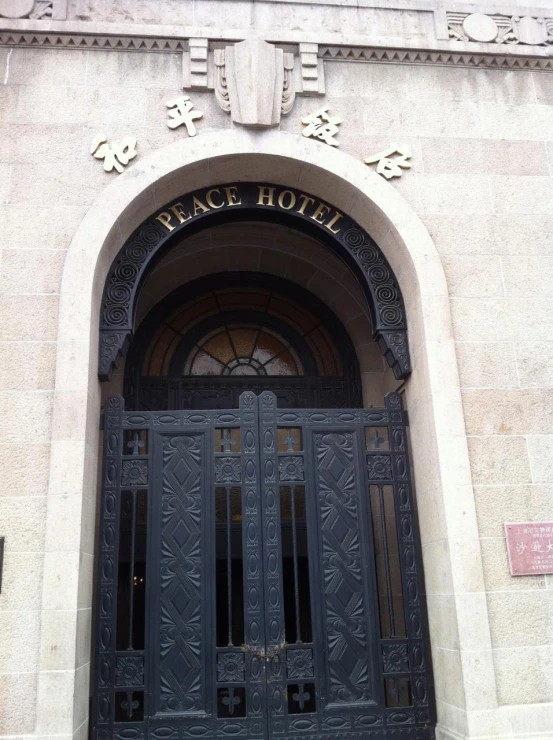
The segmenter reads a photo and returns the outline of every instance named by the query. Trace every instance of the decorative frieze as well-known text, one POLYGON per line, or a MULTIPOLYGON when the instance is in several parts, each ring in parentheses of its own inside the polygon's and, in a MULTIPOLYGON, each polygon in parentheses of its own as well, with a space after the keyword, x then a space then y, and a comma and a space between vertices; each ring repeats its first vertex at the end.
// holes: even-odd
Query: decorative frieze
MULTIPOLYGON (((509 53, 501 53, 501 44, 497 43, 498 53, 483 53, 475 48, 474 52, 460 52, 451 48, 459 38, 439 42, 447 48, 438 49, 434 41, 432 49, 414 48, 413 41, 406 41, 401 46, 391 47, 369 45, 319 44, 317 50, 317 78, 314 82, 313 50, 301 52, 299 48, 318 46, 290 41, 287 46, 296 46, 298 53, 295 57, 294 72, 294 90, 296 96, 302 96, 324 94, 324 61, 355 61, 372 63, 451 66, 477 68, 552 71, 553 67, 553 57, 547 56, 547 47, 553 40, 532 49, 521 39, 528 38, 523 32, 518 41, 505 42, 520 50, 509 49, 509 53)), ((0 29, 0 46, 14 46, 148 52, 183 53, 183 87, 187 90, 206 90, 214 88, 217 71, 217 52, 224 52, 224 48, 216 48, 212 52, 207 46, 208 40, 204 39, 207 59, 199 58, 204 54, 199 43, 200 39, 190 39, 151 35, 80 33, 72 33, 68 22, 68 31, 19 30, 20 21, 15 20, 12 28, 0 29), (190 43, 196 47, 190 52, 190 43)), ((545 24, 550 39, 552 19, 545 19, 545 24)), ((516 23, 519 29, 525 25, 521 20, 516 23)), ((444 13, 444 36, 447 27, 444 13)), ((213 38, 209 43, 221 44, 213 38)))
POLYGON ((447 12, 446 16, 449 38, 465 42, 493 43, 502 44, 520 44, 536 46, 544 46, 553 43, 553 17, 543 17, 497 14, 447 12))
POLYGON ((463 53, 448 51, 437 51, 415 50, 401 48, 361 47, 330 45, 319 47, 319 54, 323 60, 351 61, 382 63, 470 67, 477 68, 535 70, 553 70, 553 58, 532 55, 528 56, 509 54, 483 54, 479 52, 463 53))

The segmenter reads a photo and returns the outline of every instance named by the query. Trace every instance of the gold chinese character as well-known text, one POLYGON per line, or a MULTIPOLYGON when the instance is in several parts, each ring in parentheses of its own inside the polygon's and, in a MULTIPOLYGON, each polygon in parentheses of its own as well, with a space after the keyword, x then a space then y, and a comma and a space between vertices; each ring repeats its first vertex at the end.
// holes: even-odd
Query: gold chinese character
POLYGON ((193 121, 203 117, 203 113, 199 111, 193 111, 194 105, 191 101, 189 96, 185 95, 167 102, 166 106, 171 109, 169 113, 170 120, 167 121, 168 128, 174 129, 184 124, 190 137, 195 136, 197 132, 193 121))
POLYGON ((136 151, 137 139, 131 136, 124 138, 120 143, 114 142, 110 144, 107 143, 107 137, 103 134, 98 134, 93 140, 90 152, 95 158, 104 160, 104 170, 109 173, 115 168, 119 173, 123 172, 124 168, 130 160, 136 157, 136 151))
POLYGON ((388 179, 395 177, 399 177, 403 174, 401 168, 410 168, 412 164, 407 161, 412 156, 410 150, 407 146, 399 146, 392 143, 388 148, 379 153, 369 157, 363 161, 367 164, 372 164, 377 163, 376 172, 388 179), (401 155, 392 160, 390 157, 395 154, 401 155))
POLYGON ((332 146, 338 146, 338 143, 332 138, 338 133, 338 127, 342 122, 340 118, 328 116, 328 108, 324 108, 307 117, 302 119, 302 123, 307 127, 302 132, 303 137, 308 137, 317 138, 332 146))

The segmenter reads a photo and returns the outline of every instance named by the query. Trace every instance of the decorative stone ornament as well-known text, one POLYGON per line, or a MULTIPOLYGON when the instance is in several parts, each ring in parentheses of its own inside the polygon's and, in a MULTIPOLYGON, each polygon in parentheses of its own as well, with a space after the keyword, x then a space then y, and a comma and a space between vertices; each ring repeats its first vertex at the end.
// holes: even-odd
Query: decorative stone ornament
POLYGON ((300 64, 296 66, 298 71, 297 92, 298 95, 309 96, 325 95, 324 72, 323 60, 318 57, 318 44, 312 43, 299 43, 299 58, 300 64))
POLYGON ((209 43, 207 38, 190 38, 188 42, 188 53, 183 53, 183 86, 185 90, 205 90, 213 88, 213 82, 209 79, 208 74, 209 43))
POLYGON ((513 19, 515 28, 519 39, 521 43, 531 45, 541 45, 548 42, 553 42, 553 22, 550 18, 547 25, 544 19, 525 16, 520 18, 516 17, 513 19), (548 24, 550 34, 548 39, 548 24))
POLYGON ((246 127, 257 128, 266 128, 278 125, 282 115, 290 112, 294 104, 295 90, 292 74, 294 65, 294 56, 260 39, 249 39, 215 52, 214 59, 216 69, 215 80, 215 92, 217 101, 223 110, 230 112, 233 121, 246 127))
POLYGON ((0 0, 0 17, 13 18, 13 19, 32 18, 38 19, 45 17, 52 17, 53 7, 53 0, 0 0))
POLYGON ((468 38, 473 41, 477 41, 487 43, 494 41, 498 34, 498 27, 492 18, 481 13, 473 13, 465 18, 462 23, 463 29, 468 38))
POLYGON ((481 13, 466 14, 468 13, 447 12, 447 24, 449 37, 456 40, 483 43, 508 44, 519 44, 539 46, 553 44, 553 18, 496 14, 488 15, 481 13))

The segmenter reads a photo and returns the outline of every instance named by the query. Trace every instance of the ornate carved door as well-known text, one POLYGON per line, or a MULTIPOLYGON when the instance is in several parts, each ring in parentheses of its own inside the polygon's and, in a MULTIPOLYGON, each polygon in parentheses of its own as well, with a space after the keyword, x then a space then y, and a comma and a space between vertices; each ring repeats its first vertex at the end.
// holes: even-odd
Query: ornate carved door
POLYGON ((108 398, 105 417, 103 490, 98 570, 95 689, 92 724, 96 740, 183 740, 187 738, 333 738, 340 734, 356 740, 396 736, 424 740, 433 736, 433 711, 412 497, 410 492, 404 416, 399 395, 389 394, 385 408, 361 410, 277 410, 274 393, 243 393, 238 411, 124 412, 121 397, 108 398))

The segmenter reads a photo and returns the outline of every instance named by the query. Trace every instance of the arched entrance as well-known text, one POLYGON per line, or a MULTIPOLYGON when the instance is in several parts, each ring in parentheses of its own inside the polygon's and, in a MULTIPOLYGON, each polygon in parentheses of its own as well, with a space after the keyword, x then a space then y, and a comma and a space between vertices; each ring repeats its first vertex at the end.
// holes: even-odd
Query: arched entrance
MULTIPOLYGON (((345 235, 314 239, 318 232, 294 219, 296 230, 304 228, 319 259, 325 256, 360 288, 366 316, 365 340, 374 332, 397 376, 406 375, 409 355, 398 350, 406 333, 402 297, 390 267, 370 237, 341 214, 306 194, 266 184, 247 189, 239 186, 219 186, 191 196, 199 215, 227 192, 229 207, 249 204, 238 219, 233 213, 227 223, 216 213, 216 222, 164 245, 164 233, 150 221, 129 238, 108 273, 102 309, 102 346, 126 353, 123 394, 106 399, 103 490, 100 517, 93 737, 204 737, 212 740, 236 735, 253 740, 307 735, 315 740, 337 732, 357 740, 388 736, 401 729, 422 739, 433 738, 434 704, 415 505, 410 485, 406 427, 401 396, 389 392, 377 408, 363 409, 359 357, 345 326, 325 302, 295 281, 256 270, 214 272, 189 281, 185 257, 198 233, 216 250, 230 222, 239 243, 250 235, 252 203, 263 209, 294 203, 312 219, 307 202, 333 226, 345 219, 345 235), (141 321, 122 338, 124 323, 136 315, 142 293, 141 321), (164 280, 178 281, 178 251, 182 252, 180 286, 170 291, 164 280)), ((291 239, 285 215, 256 222, 261 246, 271 236, 282 243, 291 239)), ((189 220, 184 199, 155 216, 170 233, 189 220)), ((197 258, 209 263, 207 247, 197 258)))
MULTIPOLYGON (((482 575, 482 568, 446 286, 440 260, 425 227, 395 189, 349 157, 286 134, 233 131, 222 141, 215 135, 177 143, 145 159, 111 185, 90 210, 76 234, 68 254, 61 291, 53 441, 47 525, 54 532, 60 511, 55 495, 73 491, 82 503, 82 529, 61 554, 53 538, 45 562, 45 584, 64 583, 66 614, 80 615, 54 638, 49 630, 42 631, 42 653, 57 650, 61 639, 68 652, 86 650, 87 610, 90 605, 91 522, 96 488, 97 413, 100 407, 100 388, 97 382, 97 320, 106 275, 121 245, 142 220, 142 214, 176 199, 183 189, 212 186, 235 179, 254 182, 269 177, 274 182, 301 187, 352 215, 382 248, 401 286, 409 320, 413 374, 405 385, 412 433, 416 441, 413 454, 420 506, 426 508, 420 519, 433 628, 431 632, 438 697, 438 719, 442 733, 470 733, 468 722, 473 714, 497 707, 482 575), (483 615, 476 634, 463 615, 473 610, 483 615)), ((68 658, 66 675, 41 670, 38 689, 37 730, 45 734, 63 734, 86 722, 86 665, 75 673, 74 663, 68 658)), ((49 624, 51 600, 48 585, 43 596, 45 624, 49 624)))

